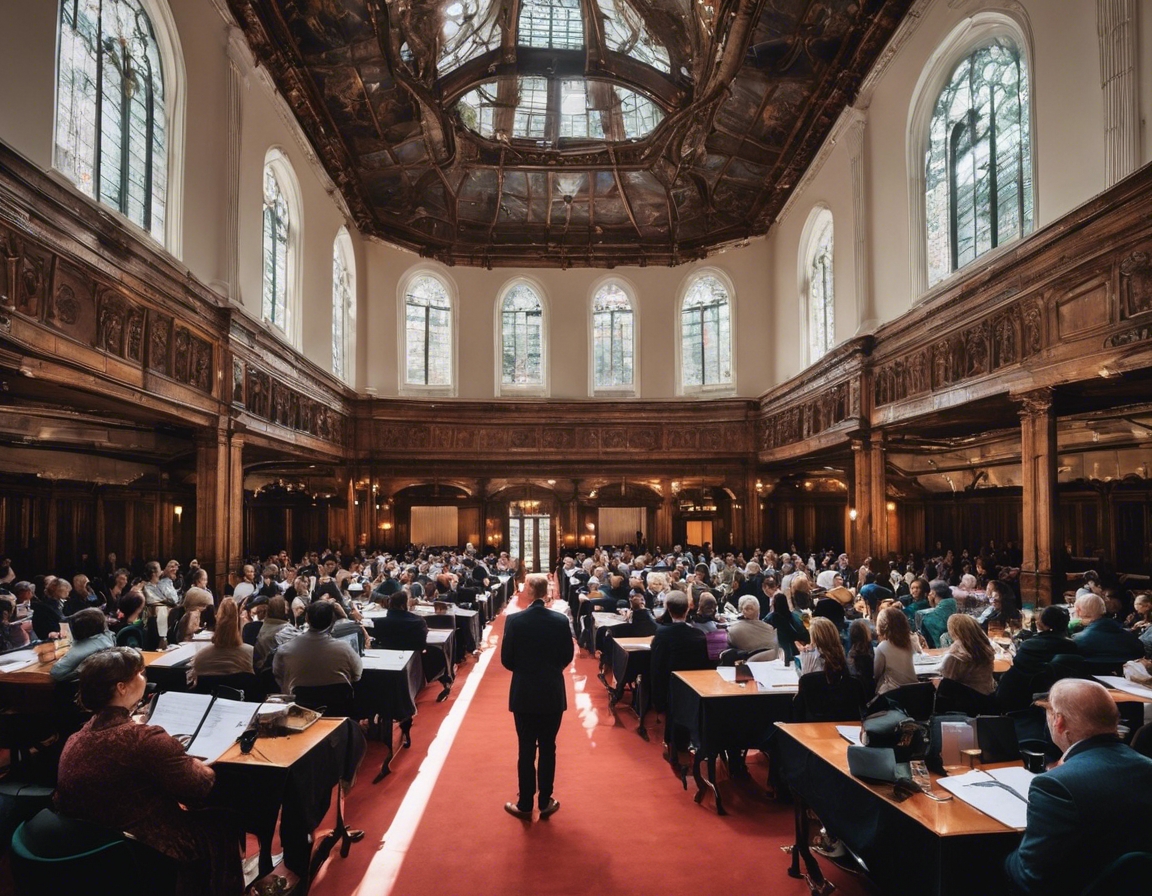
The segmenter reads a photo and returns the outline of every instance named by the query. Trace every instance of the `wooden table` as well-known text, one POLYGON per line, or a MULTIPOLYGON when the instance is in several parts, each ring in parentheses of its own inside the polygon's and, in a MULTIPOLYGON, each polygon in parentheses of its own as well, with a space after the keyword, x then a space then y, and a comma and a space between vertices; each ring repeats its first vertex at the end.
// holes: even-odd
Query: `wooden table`
MULTIPOLYGON (((994 661, 993 674, 998 676, 1007 671, 1012 666, 1012 659, 997 656, 994 661)), ((929 648, 922 651, 923 654, 938 657, 942 657, 947 654, 949 648, 929 648)), ((918 669, 916 674, 933 675, 938 675, 938 669, 927 671, 921 673, 918 669)))
MULTIPOLYGON (((892 784, 873 784, 851 776, 847 762, 847 741, 836 732, 834 723, 777 723, 783 771, 795 799, 797 841, 792 852, 791 877, 801 878, 800 864, 803 859, 814 892, 825 883, 819 864, 809 850, 808 807, 814 810, 830 834, 840 839, 865 865, 882 892, 914 892, 937 896, 1003 893, 1008 884, 1001 869, 1003 857, 1018 844, 1021 834, 958 799, 939 803, 920 793, 902 802, 894 801, 892 784)), ((982 764, 982 768, 1003 767, 1014 763, 982 764)))
POLYGON ((670 745, 669 760, 677 774, 681 774, 672 733, 674 724, 688 729, 694 754, 692 772, 697 789, 694 799, 699 804, 709 791, 714 797, 717 814, 727 815, 715 783, 716 759, 721 752, 731 750, 766 749, 776 722, 790 720, 793 700, 797 692, 795 686, 760 690, 754 681, 747 684, 726 681, 715 669, 673 672, 670 684, 665 736, 670 745), (702 766, 708 777, 701 774, 702 766))

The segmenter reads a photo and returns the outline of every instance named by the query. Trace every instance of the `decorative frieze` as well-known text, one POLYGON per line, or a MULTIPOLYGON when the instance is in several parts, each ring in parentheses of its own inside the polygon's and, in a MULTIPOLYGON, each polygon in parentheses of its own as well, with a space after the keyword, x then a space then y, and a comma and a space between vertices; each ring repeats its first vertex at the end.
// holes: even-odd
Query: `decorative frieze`
POLYGON ((789 404, 784 410, 770 414, 760 421, 758 440, 759 451, 768 451, 800 442, 847 421, 860 417, 860 387, 857 378, 835 384, 813 395, 789 404))
POLYGON ((243 408, 251 415, 287 429, 307 434, 339 446, 347 445, 348 421, 344 414, 282 382, 251 363, 238 358, 233 358, 232 403, 243 408))

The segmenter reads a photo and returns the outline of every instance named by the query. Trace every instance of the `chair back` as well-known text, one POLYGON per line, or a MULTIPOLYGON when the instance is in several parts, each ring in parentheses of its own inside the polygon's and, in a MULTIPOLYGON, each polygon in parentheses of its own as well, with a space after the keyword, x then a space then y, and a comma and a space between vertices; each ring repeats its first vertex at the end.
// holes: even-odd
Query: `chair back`
POLYGON ((1137 729, 1133 736, 1130 744, 1131 748, 1145 756, 1152 758, 1152 723, 1148 723, 1137 729))
POLYGON ((962 712, 971 717, 982 715, 999 715, 999 709, 994 696, 983 694, 953 679, 944 678, 939 681, 935 699, 934 712, 938 714, 949 712, 962 712))
POLYGON ((1152 874, 1152 852, 1132 852, 1120 856, 1097 878, 1084 890, 1081 896, 1111 896, 1122 893, 1135 893, 1144 891, 1152 874))
POLYGON ((900 687, 878 695, 867 708, 867 714, 891 708, 898 708, 917 721, 927 721, 933 714, 937 689, 929 681, 900 687))
POLYGON ((824 671, 816 671, 800 676, 797 696, 794 702, 796 713, 795 722, 857 722, 861 720, 865 703, 863 687, 859 679, 847 674, 842 674, 838 680, 830 681, 824 671))
POLYGON ((120 629, 116 636, 116 642, 117 646, 121 646, 132 647, 139 650, 143 650, 144 634, 142 627, 134 625, 127 625, 120 629))
POLYGON ((237 699, 249 702, 259 702, 263 700, 265 692, 258 677, 255 673, 234 673, 226 675, 199 676, 193 692, 203 694, 213 694, 222 699, 237 699), (240 693, 238 698, 224 693, 221 689, 240 693))
POLYGON ((728 648, 728 640, 727 631, 723 629, 718 629, 714 631, 706 632, 706 636, 709 659, 714 663, 718 663, 722 655, 728 648))
POLYGON ((293 691, 294 698, 297 703, 310 709, 321 712, 327 717, 350 717, 354 715, 354 691, 352 685, 343 682, 337 684, 318 686, 297 686, 293 691))
POLYGON ((446 614, 431 614, 423 617, 427 623, 429 628, 444 629, 451 629, 455 627, 455 616, 446 614))

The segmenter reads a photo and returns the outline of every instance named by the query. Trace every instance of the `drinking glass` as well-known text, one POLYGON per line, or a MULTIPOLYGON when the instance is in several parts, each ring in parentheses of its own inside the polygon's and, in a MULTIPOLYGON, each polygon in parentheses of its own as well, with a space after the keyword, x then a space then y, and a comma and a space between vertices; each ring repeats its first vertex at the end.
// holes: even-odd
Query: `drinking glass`
POLYGON ((914 782, 922 791, 927 792, 931 790, 932 783, 928 769, 924 761, 912 761, 910 764, 911 773, 914 782))

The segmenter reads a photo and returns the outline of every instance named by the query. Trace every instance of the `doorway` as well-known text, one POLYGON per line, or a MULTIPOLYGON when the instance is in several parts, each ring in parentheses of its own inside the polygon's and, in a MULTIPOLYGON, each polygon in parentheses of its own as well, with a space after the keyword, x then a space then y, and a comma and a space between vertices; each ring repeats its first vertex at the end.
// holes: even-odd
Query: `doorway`
POLYGON ((509 540, 510 552, 513 556, 523 559, 528 572, 549 572, 551 557, 551 536, 552 532, 551 517, 547 515, 509 515, 509 540))

